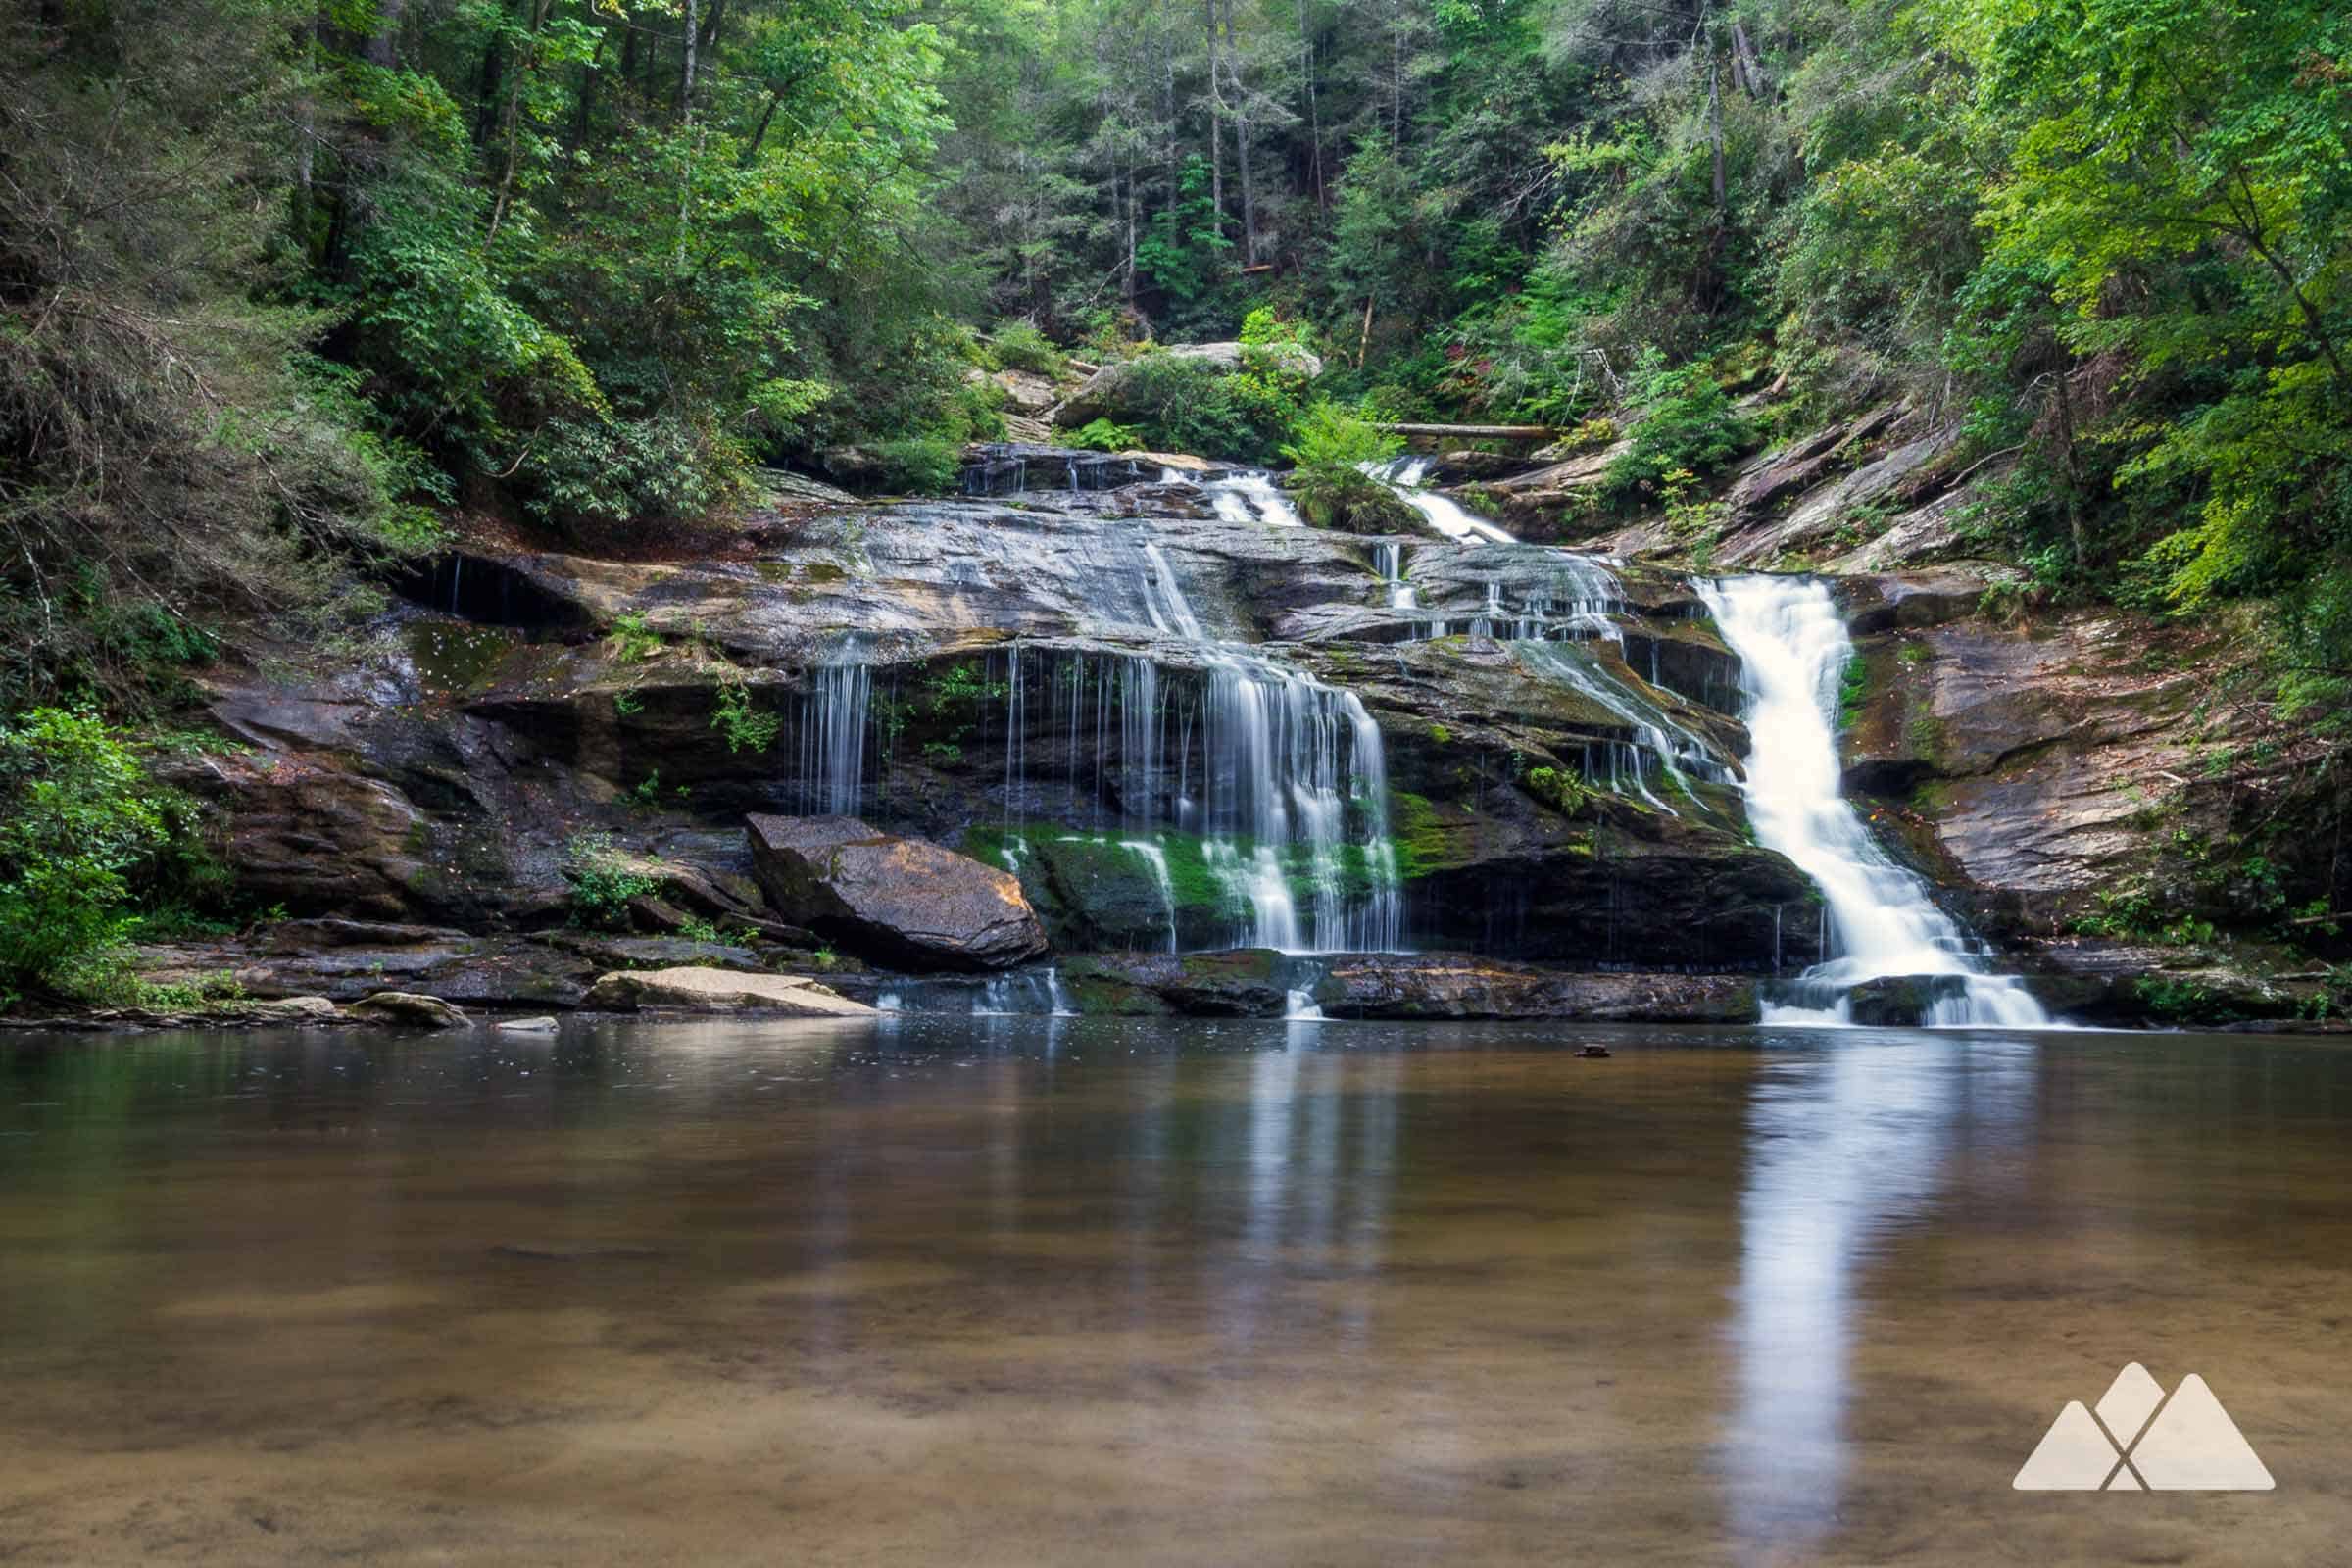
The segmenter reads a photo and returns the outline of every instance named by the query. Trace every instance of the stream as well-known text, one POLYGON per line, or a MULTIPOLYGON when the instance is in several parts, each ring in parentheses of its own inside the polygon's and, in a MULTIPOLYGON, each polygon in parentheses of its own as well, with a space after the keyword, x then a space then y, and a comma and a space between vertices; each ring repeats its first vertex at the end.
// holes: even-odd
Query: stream
POLYGON ((2352 1495, 2333 1483, 2352 1401, 2331 1322, 2352 1285, 2352 1052, 2250 1037, 911 1017, 877 1024, 567 1023, 555 1038, 268 1033, 0 1040, 0 1553, 29 1562, 1169 1562, 2240 1563, 2257 1525, 2267 1562, 2329 1561, 2352 1533, 2352 1495), (2208 1380, 2278 1482, 2275 1494, 2115 1501, 2013 1493, 2009 1482, 2067 1399, 2092 1400, 2126 1361, 2208 1380))

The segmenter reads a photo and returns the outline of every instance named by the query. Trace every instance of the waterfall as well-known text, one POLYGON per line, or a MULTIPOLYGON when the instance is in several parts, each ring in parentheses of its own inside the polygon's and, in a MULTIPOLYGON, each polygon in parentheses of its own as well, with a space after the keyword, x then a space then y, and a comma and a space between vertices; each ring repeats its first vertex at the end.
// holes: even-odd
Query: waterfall
POLYGON ((1387 589, 1389 608, 1398 610, 1411 610, 1417 607, 1416 591, 1403 578, 1401 543, 1382 542, 1375 546, 1375 560, 1378 572, 1387 589))
POLYGON ((1494 523, 1466 511, 1451 499, 1419 487, 1431 467, 1427 459, 1411 458, 1394 460, 1384 465, 1366 465, 1363 471, 1386 484, 1426 518, 1435 530, 1459 542, 1516 543, 1514 536, 1494 523))
POLYGON ((1167 952, 1173 954, 1179 951, 1179 936, 1172 879, 1163 847, 1156 842, 1138 839, 1120 840, 1120 847, 1137 855, 1152 872, 1161 896, 1167 930, 1167 952))
POLYGON ((1214 480, 1205 485, 1216 516, 1228 521, 1289 527, 1304 526, 1301 517, 1265 471, 1251 471, 1214 480))
POLYGON ((1401 899, 1394 845, 1389 836, 1385 760, 1377 726, 1356 697, 1255 659, 1229 653, 1211 667, 1200 714, 1202 772, 1200 800, 1187 804, 1188 825, 1200 832, 1210 868, 1252 915, 1243 943, 1294 952, 1395 951, 1401 941, 1401 899), (1359 899, 1348 896, 1350 860, 1358 862, 1368 892, 1359 899), (1303 886, 1303 914, 1294 878, 1303 886), (1361 827, 1349 832, 1351 810, 1361 827))
POLYGON ((1633 793, 1667 814, 1681 814, 1649 788, 1648 775, 1654 766, 1688 801, 1697 801, 1689 781, 1692 777, 1728 786, 1733 780, 1729 770, 1714 759, 1706 740, 1673 717, 1663 707, 1599 662, 1592 649, 1582 644, 1527 639, 1514 645, 1521 664, 1535 674, 1575 691, 1622 720, 1635 734, 1634 742, 1607 745, 1604 769, 1586 763, 1587 781, 1602 785, 1619 794, 1633 793))
POLYGON ((856 815, 860 811, 871 682, 871 668, 860 662, 836 662, 812 669, 809 690, 803 703, 800 730, 799 786, 803 813, 856 815))
POLYGON ((2045 1027, 2051 1021, 2019 980, 1985 973, 1981 946, 1931 902, 1925 883, 1887 858, 1843 797, 1835 719, 1840 679, 1854 650, 1825 585, 1809 579, 1752 575, 1697 584, 1727 642, 1741 660, 1752 747, 1745 791, 1757 842, 1788 857, 1818 884, 1824 896, 1833 956, 1794 982, 1796 1004, 1766 1006, 1766 1022, 1837 1024, 1850 1021, 1850 989, 1867 980, 1894 976, 1953 976, 1951 993, 1934 1002, 1926 1021, 1934 1025, 2045 1027))

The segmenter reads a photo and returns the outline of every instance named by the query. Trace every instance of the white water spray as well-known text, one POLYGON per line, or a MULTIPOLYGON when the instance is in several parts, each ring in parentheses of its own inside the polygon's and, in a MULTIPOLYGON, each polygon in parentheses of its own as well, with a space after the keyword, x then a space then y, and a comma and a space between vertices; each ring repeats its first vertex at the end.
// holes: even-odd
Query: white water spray
POLYGON ((1420 487, 1432 465, 1425 458, 1397 459, 1384 465, 1367 465, 1363 471, 1384 483, 1423 515, 1432 527, 1448 538, 1463 542, 1516 543, 1514 536, 1495 524, 1469 512, 1448 497, 1420 487))
POLYGON ((1952 976, 1951 993, 1933 1003, 1927 1024, 2040 1028, 2051 1021, 2019 980, 1985 973, 1981 946, 1931 902, 1925 883, 1886 857, 1843 796, 1835 719, 1840 679, 1853 651, 1850 637, 1824 584, 1803 577, 1752 576, 1697 584, 1727 642, 1742 661, 1751 744, 1745 792, 1757 842, 1788 857, 1821 887, 1829 914, 1832 956, 1797 979, 1794 1003, 1765 1007, 1766 1023, 1844 1024, 1850 1021, 1850 990, 1865 981, 1891 976, 1952 976))

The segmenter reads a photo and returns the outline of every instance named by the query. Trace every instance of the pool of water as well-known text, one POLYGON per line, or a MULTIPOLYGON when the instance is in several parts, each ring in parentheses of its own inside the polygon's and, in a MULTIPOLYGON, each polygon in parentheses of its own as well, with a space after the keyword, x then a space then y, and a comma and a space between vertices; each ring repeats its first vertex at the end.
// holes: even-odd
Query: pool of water
POLYGON ((2345 1562, 2352 1525, 2342 1439, 2352 1419, 2352 1050, 2244 1037, 906 1018, 875 1024, 573 1024, 552 1039, 303 1033, 0 1040, 0 1562, 509 1563, 1573 1563, 2345 1562), (2009 1482, 2067 1399, 2092 1400, 2133 1359, 2168 1387, 2201 1373, 2278 1481, 2269 1494, 2017 1494, 2009 1482))

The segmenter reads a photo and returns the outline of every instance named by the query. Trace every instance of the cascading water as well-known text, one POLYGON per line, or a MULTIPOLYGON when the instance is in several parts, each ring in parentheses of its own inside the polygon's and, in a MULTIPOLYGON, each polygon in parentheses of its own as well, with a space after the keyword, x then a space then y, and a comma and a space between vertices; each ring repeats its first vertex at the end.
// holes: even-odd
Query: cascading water
POLYGON ((1213 480, 1205 484, 1215 515, 1228 521, 1289 527, 1303 527, 1303 519, 1266 472, 1252 471, 1213 480))
POLYGON ((1404 581, 1402 565, 1402 545, 1396 542, 1382 542, 1375 546, 1375 559, 1378 571, 1387 588, 1389 608, 1398 610, 1410 610, 1417 608, 1417 596, 1414 588, 1404 581))
POLYGON ((825 664, 811 671, 809 691, 803 702, 799 760, 800 797, 804 813, 857 815, 860 811, 872 672, 863 662, 845 662, 825 664))
POLYGON ((1598 757, 1588 754, 1583 769, 1587 782, 1623 794, 1632 793, 1667 814, 1681 814, 1650 788, 1650 774, 1657 772, 1690 803, 1699 800, 1690 785, 1692 778, 1727 786, 1733 779, 1704 739, 1672 716, 1661 705, 1599 662, 1590 645, 1530 639, 1514 644, 1521 664, 1533 673, 1577 692, 1622 720, 1634 732, 1635 740, 1604 745, 1598 757))
POLYGON ((1981 946, 1934 905, 1923 882, 1888 858, 1843 797, 1835 720, 1841 675, 1852 655, 1851 639, 1824 585, 1811 579, 1752 575, 1697 585, 1727 643, 1742 661, 1751 745, 1745 792, 1757 842, 1788 857, 1819 885, 1825 898, 1833 957, 1799 976, 1788 1001, 1765 1006, 1767 1023, 1843 1024, 1850 1021, 1850 991, 1867 980, 1897 976, 1951 976, 1949 992, 1934 1002, 1925 1022, 1944 1026, 2046 1027, 2051 1020, 2018 979, 1985 973, 1981 946))
POLYGON ((1432 466, 1427 459, 1405 458, 1379 465, 1366 465, 1363 471, 1394 489, 1398 496, 1422 514, 1432 527, 1448 538, 1463 542, 1516 543, 1514 536, 1491 521, 1468 512, 1449 498, 1419 487, 1432 466))
POLYGON ((1139 858, 1161 892, 1171 946, 1179 936, 1169 827, 1197 842, 1201 870, 1216 881, 1236 914, 1214 943, 1306 952, 1396 951, 1403 942, 1402 901, 1397 859, 1389 832, 1385 760, 1379 729, 1355 695, 1322 684, 1237 645, 1208 639, 1174 571, 1156 545, 1145 545, 1143 566, 1154 629, 1189 644, 1206 667, 1195 676, 1171 675, 1152 655, 1072 652, 1047 658, 1015 648, 1008 652, 1004 791, 1010 827, 1014 801, 1035 808, 1025 744, 1016 738, 1037 710, 1029 679, 1043 673, 1049 730, 1066 737, 1068 811, 1092 810, 1101 825, 1104 799, 1115 796, 1121 847, 1139 858), (1103 762, 1115 740, 1117 766, 1103 762))

